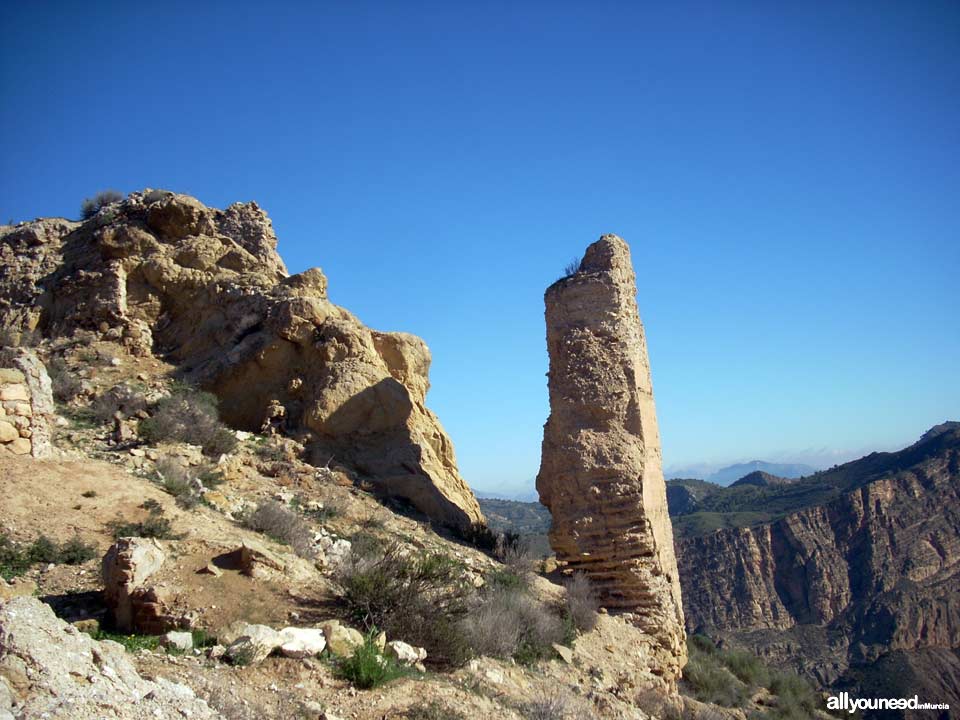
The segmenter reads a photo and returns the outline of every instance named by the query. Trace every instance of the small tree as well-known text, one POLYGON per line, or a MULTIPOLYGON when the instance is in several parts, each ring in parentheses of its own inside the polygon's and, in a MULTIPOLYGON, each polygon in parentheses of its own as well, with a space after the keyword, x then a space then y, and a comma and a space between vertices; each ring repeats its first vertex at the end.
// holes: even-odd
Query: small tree
POLYGON ((88 220, 98 213, 102 208, 120 201, 125 197, 120 192, 113 190, 106 190, 98 192, 93 198, 85 198, 81 204, 81 219, 88 220))

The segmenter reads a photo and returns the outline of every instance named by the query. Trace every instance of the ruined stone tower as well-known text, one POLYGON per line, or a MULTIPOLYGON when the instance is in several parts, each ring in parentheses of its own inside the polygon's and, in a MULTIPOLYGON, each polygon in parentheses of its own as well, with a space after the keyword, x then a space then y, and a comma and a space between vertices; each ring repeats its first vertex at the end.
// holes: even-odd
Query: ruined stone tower
POLYGON ((661 449, 645 338, 637 307, 635 277, 627 244, 616 235, 605 235, 588 248, 577 272, 550 285, 545 295, 549 372, 550 415, 544 429, 541 466, 536 482, 541 501, 552 513, 550 541, 558 559, 573 570, 586 573, 608 609, 632 614, 635 623, 654 638, 661 672, 667 679, 676 678, 686 659, 680 587, 661 463, 661 449))

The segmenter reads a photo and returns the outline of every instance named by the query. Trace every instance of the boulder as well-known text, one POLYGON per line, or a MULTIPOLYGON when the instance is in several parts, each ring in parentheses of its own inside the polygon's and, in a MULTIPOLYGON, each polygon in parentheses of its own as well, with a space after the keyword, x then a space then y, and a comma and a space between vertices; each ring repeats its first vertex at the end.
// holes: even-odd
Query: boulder
POLYGON ((326 639, 327 646, 332 654, 337 656, 346 657, 351 656, 355 649, 363 645, 364 641, 363 635, 358 631, 352 628, 341 625, 338 621, 330 621, 323 626, 323 632, 326 639))
POLYGON ((231 626, 234 630, 226 637, 233 639, 219 638, 223 642, 227 642, 224 656, 234 664, 243 665, 259 663, 267 657, 284 642, 283 638, 280 633, 265 625, 241 623, 237 626, 231 626))
POLYGON ((284 562, 261 543, 250 539, 245 539, 237 550, 241 572, 252 577, 261 577, 269 574, 269 569, 282 572, 285 568, 284 562))
POLYGON ((183 631, 170 631, 162 636, 160 642, 165 647, 181 651, 188 651, 193 649, 193 637, 192 633, 183 631))
POLYGON ((283 641, 280 647, 280 653, 286 657, 301 659, 318 655, 326 648, 326 638, 322 629, 316 628, 306 628, 286 627, 279 632, 283 641))
POLYGON ((188 717, 192 720, 214 720, 221 717, 187 687, 161 678, 151 681, 139 676, 123 646, 109 641, 99 642, 57 618, 49 607, 36 598, 22 597, 0 604, 0 718, 5 711, 4 694, 9 692, 13 716, 25 718, 69 718, 73 720, 97 720, 108 717, 118 720, 173 720, 188 717), (4 677, 19 678, 12 688, 7 686, 4 677))
POLYGON ((427 651, 423 648, 415 647, 401 641, 392 641, 386 644, 385 654, 389 657, 393 658, 402 664, 413 665, 420 663, 426 659, 427 655, 427 651))
POLYGON ((605 235, 588 247, 577 272, 550 285, 545 294, 549 374, 550 415, 544 429, 541 466, 536 482, 541 502, 550 510, 552 521, 549 538, 557 557, 572 570, 585 573, 607 609, 631 612, 635 622, 657 642, 654 672, 674 684, 687 659, 681 594, 661 461, 661 450, 645 336, 637 308, 635 276, 626 242, 614 235, 605 235))

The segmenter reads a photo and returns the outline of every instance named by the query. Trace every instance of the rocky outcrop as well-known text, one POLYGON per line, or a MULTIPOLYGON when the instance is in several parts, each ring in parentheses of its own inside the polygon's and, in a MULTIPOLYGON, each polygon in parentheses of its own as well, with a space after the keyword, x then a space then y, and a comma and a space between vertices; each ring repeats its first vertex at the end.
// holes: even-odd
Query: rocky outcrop
POLYGON ((0 274, 0 326, 20 330, 37 328, 47 335, 68 335, 82 329, 125 344, 136 355, 156 353, 179 366, 185 378, 217 393, 225 420, 238 429, 286 433, 308 444, 312 459, 322 466, 334 459, 387 494, 404 498, 435 520, 460 528, 484 521, 473 494, 459 474, 452 444, 435 415, 425 406, 431 357, 425 342, 410 334, 376 332, 327 299, 327 279, 318 267, 290 277, 276 250, 277 240, 267 214, 254 203, 232 205, 224 211, 208 208, 194 198, 162 191, 146 191, 105 207, 83 224, 46 219, 5 229, 0 236, 0 252, 7 263, 0 274))
POLYGON ((892 651, 914 652, 932 648, 960 648, 960 427, 945 425, 939 433, 929 433, 915 445, 896 453, 878 453, 821 473, 796 485, 803 489, 843 488, 839 496, 829 502, 798 510, 774 521, 750 527, 724 529, 697 537, 678 538, 677 546, 688 629, 735 641, 780 661, 794 664, 827 684, 837 681, 848 667, 872 663, 892 651), (820 655, 832 656, 833 672, 825 675, 820 655), (818 658, 817 668, 808 667, 810 658, 818 658))
POLYGON ((104 596, 113 626, 123 633, 160 634, 169 630, 189 626, 189 621, 172 613, 166 589, 148 584, 149 578, 158 572, 164 563, 165 556, 158 542, 154 539, 130 537, 122 538, 112 545, 102 560, 102 575, 104 586, 104 596))
POLYGON ((138 674, 122 646, 112 641, 97 641, 57 618, 49 607, 35 598, 23 597, 0 604, 0 717, 47 718, 54 720, 96 720, 107 717, 123 720, 155 720, 191 718, 195 720, 213 720, 221 717, 187 687, 161 678, 146 680, 138 674))
POLYGON ((51 381, 44 366, 34 351, 25 349, 9 348, 0 353, 0 452, 16 455, 28 455, 40 458, 48 457, 52 455, 51 428, 55 418, 51 381))
POLYGON ((550 542, 558 557, 571 570, 587 574, 607 608, 633 613, 636 623, 658 641, 660 651, 655 663, 664 677, 677 678, 686 656, 680 588, 661 465, 660 444, 645 338, 637 307, 635 277, 627 244, 621 238, 607 234, 588 248, 577 272, 553 284, 545 294, 549 373, 550 416, 545 426, 541 466, 536 482, 541 501, 551 512, 550 542))

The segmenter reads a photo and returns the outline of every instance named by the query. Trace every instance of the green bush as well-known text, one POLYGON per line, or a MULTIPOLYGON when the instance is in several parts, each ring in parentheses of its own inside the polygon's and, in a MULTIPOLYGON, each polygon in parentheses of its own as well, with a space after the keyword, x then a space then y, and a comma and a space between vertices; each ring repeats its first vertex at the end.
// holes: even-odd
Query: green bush
POLYGON ((774 710, 774 717, 784 720, 800 720, 814 716, 817 709, 821 709, 822 702, 813 687, 801 677, 788 673, 774 673, 769 685, 770 691, 778 696, 777 706, 774 710))
POLYGON ((210 393, 198 391, 190 388, 178 388, 173 394, 159 401, 150 418, 140 421, 138 434, 149 443, 157 443, 165 441, 173 441, 199 444, 206 455, 213 456, 231 452, 237 445, 236 435, 220 422, 217 407, 217 398, 210 393))
POLYGON ((758 657, 748 652, 734 651, 727 651, 719 654, 722 663, 742 682, 751 687, 767 687, 770 682, 770 674, 768 669, 758 657))
POLYGON ((77 536, 60 545, 42 534, 30 544, 25 546, 14 543, 5 535, 0 534, 0 576, 7 580, 23 574, 35 563, 76 565, 85 563, 98 555, 95 547, 85 543, 77 536))
POLYGON ((728 707, 742 707, 751 691, 759 687, 765 687, 778 698, 776 706, 767 710, 764 716, 781 720, 800 720, 814 716, 822 704, 817 694, 809 683, 796 675, 772 671, 764 665, 760 658, 747 652, 735 650, 720 650, 707 636, 693 635, 688 638, 689 661, 683 671, 683 686, 698 700, 728 707))
POLYGON ((142 649, 155 650, 160 647, 159 636, 145 635, 129 635, 100 630, 98 630, 91 634, 95 640, 110 640, 121 644, 127 652, 134 653, 142 649))
POLYGON ((164 539, 176 539, 180 537, 173 533, 171 524, 169 519, 165 517, 162 507, 154 500, 147 500, 140 507, 148 511, 148 516, 144 520, 135 522, 126 522, 119 518, 107 524, 114 538, 133 537, 164 539))
POLYGON ((88 220, 98 213, 102 208, 121 201, 125 198, 120 192, 113 190, 106 190, 98 192, 93 198, 86 198, 82 201, 80 209, 81 220, 88 220))
POLYGON ((349 560, 339 567, 338 580, 342 588, 341 602, 348 620, 369 630, 375 627, 387 632, 388 636, 402 638, 407 642, 427 649, 429 658, 436 664, 459 665, 469 659, 470 653, 458 623, 466 615, 472 587, 466 583, 461 565, 445 555, 434 553, 403 555, 399 544, 384 548, 378 543, 367 543, 365 548, 355 542, 349 560))
POLYGON ((683 681, 695 699, 700 701, 727 707, 741 707, 746 698, 743 685, 736 683, 730 674, 714 656, 694 650, 690 654, 687 664, 683 671, 683 681))
POLYGON ((350 682, 355 686, 362 689, 368 689, 376 687, 406 674, 405 670, 398 665, 394 660, 383 655, 376 644, 377 631, 372 630, 364 637, 364 643, 355 649, 352 655, 337 662, 336 669, 338 676, 350 682))

